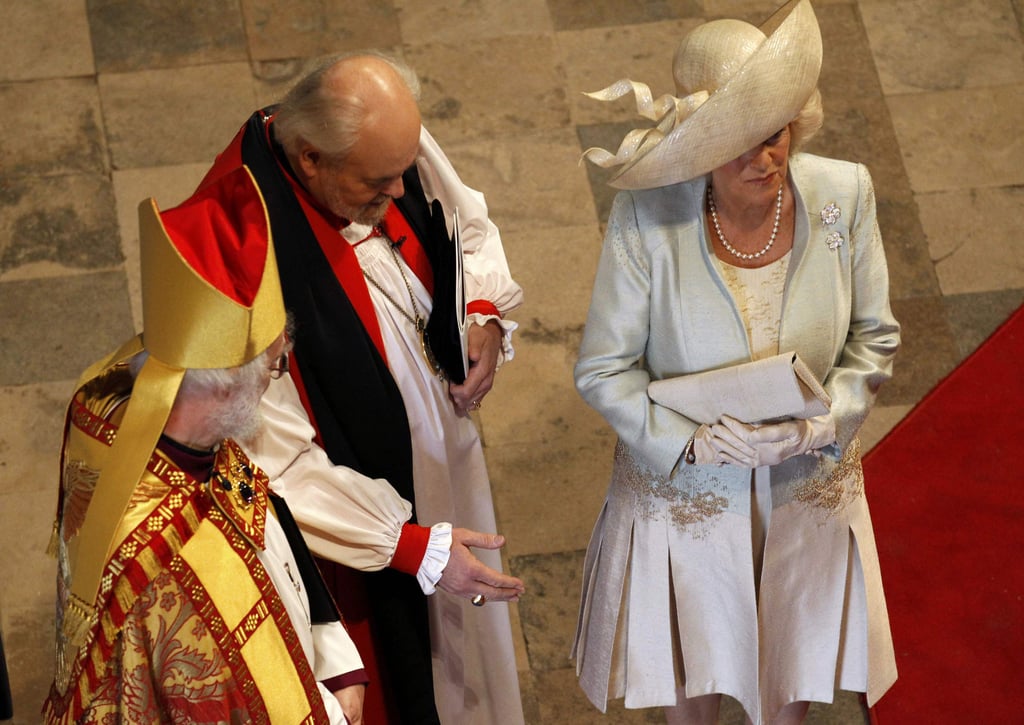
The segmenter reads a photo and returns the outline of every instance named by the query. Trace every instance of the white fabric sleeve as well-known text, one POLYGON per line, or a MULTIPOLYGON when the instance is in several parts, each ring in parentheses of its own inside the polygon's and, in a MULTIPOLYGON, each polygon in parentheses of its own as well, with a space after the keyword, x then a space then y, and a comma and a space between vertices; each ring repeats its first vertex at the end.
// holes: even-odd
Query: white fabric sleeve
POLYGON ((823 384, 833 401, 831 412, 835 421, 837 442, 839 450, 846 450, 873 406, 880 386, 891 377, 894 357, 900 346, 900 325, 891 312, 888 268, 876 214, 876 198, 870 175, 865 165, 857 164, 857 204, 850 227, 849 249, 852 256, 850 308, 848 333, 839 362, 829 373, 823 384))
POLYGON ((371 479, 347 467, 333 465, 324 451, 313 440, 314 433, 290 376, 285 375, 271 383, 260 404, 264 424, 258 437, 243 446, 250 458, 268 474, 273 490, 285 498, 311 550, 318 555, 359 570, 374 571, 388 566, 394 553, 403 525, 411 516, 411 504, 400 497, 388 482, 382 479, 371 479))
POLYGON ((314 675, 317 681, 323 681, 365 668, 354 643, 341 621, 322 624, 313 624, 312 629, 315 656, 314 675))
MULTIPOLYGON (((420 144, 417 167, 428 202, 439 199, 445 209, 450 233, 452 211, 458 207, 464 256, 463 261, 467 301, 484 300, 493 304, 503 317, 522 304, 523 295, 521 287, 512 279, 498 229, 489 218, 487 205, 483 194, 465 185, 438 144, 425 128, 421 128, 420 144)), ((497 317, 504 331, 503 356, 506 361, 512 359, 511 335, 517 324, 497 317)), ((481 315, 484 322, 489 318, 481 315)))
POLYGON ((314 675, 323 699, 331 725, 347 725, 348 721, 339 702, 334 696, 322 683, 330 678, 363 669, 363 663, 359 654, 345 627, 339 621, 325 624, 313 624, 312 629, 315 656, 314 675))

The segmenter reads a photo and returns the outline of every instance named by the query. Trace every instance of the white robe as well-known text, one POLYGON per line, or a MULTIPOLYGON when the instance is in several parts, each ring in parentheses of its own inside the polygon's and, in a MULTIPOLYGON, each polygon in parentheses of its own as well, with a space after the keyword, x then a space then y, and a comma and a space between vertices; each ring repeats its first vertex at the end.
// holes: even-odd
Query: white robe
MULTIPOLYGON (((360 570, 376 570, 388 565, 411 508, 386 481, 372 480, 347 468, 331 466, 326 454, 312 441, 312 431, 291 379, 286 376, 272 384, 261 405, 266 423, 262 437, 246 450, 270 476, 273 488, 286 498, 313 552, 360 570)), ((405 403, 413 447, 413 472, 418 522, 428 526, 442 522, 482 532, 496 532, 492 499, 480 439, 471 418, 458 416, 448 396, 447 387, 426 368, 412 325, 374 285, 368 286, 382 334, 388 363, 405 403)), ((443 725, 483 725, 524 723, 507 604, 494 602, 474 608, 468 600, 437 591, 428 598, 436 705, 443 725)), ((440 199, 448 215, 458 207, 463 245, 467 300, 488 300, 503 314, 521 304, 522 292, 510 275, 496 227, 489 221, 483 195, 463 185, 436 142, 423 129, 417 166, 428 200, 440 199)), ((373 238, 355 247, 361 265, 409 314, 413 313, 406 281, 412 287, 421 316, 428 316, 432 302, 423 285, 403 262, 404 280, 383 239, 373 238)), ((428 594, 447 560, 450 538, 444 526, 433 526, 430 544, 418 580, 428 594)), ((510 336, 517 324, 499 318, 504 331, 502 361, 513 358, 510 336)), ((345 229, 339 243, 354 243, 363 239, 370 230, 353 224, 345 229)), ((479 559, 492 568, 502 570, 499 552, 474 550, 479 559)), ((495 318, 471 315, 479 324, 495 318)))

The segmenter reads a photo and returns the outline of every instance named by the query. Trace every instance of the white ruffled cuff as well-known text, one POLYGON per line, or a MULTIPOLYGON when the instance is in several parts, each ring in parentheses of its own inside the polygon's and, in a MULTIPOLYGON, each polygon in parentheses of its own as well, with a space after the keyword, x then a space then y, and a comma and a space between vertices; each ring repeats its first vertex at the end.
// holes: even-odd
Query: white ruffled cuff
POLYGON ((431 526, 429 540, 419 570, 416 575, 417 580, 425 595, 430 595, 435 592, 437 583, 440 579, 450 557, 452 542, 452 525, 446 522, 442 522, 431 526))
POLYGON ((518 322, 505 319, 497 315, 489 315, 481 313, 471 313, 467 315, 467 325, 472 324, 483 326, 491 320, 496 320, 502 329, 501 349, 498 356, 496 367, 496 371, 499 370, 504 363, 510 361, 514 358, 514 350, 511 343, 512 333, 519 327, 518 322))

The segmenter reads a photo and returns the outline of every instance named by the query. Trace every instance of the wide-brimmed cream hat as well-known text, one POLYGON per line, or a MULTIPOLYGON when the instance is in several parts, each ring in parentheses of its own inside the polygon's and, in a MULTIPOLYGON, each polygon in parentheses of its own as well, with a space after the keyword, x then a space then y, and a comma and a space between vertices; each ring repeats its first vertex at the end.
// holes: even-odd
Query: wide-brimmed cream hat
POLYGON ((625 79, 588 96, 609 102, 633 92, 639 114, 658 125, 629 132, 615 154, 599 148, 588 149, 584 155, 589 161, 606 168, 622 166, 608 184, 619 188, 636 189, 662 186, 695 178, 729 162, 776 133, 796 118, 815 90, 821 66, 822 45, 819 27, 809 0, 790 0, 758 28, 739 20, 716 20, 697 27, 682 40, 673 65, 679 97, 666 94, 655 101, 647 85, 625 79))

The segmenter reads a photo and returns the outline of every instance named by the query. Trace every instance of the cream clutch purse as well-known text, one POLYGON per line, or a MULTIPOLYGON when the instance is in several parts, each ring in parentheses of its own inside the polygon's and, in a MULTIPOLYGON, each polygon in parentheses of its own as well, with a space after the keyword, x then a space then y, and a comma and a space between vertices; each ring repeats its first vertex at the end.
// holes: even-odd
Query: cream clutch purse
POLYGON ((656 403, 674 410, 696 422, 710 424, 718 422, 725 414, 746 423, 760 423, 792 418, 805 419, 829 413, 831 399, 814 375, 794 351, 752 362, 704 372, 653 381, 648 385, 648 395, 656 403))

